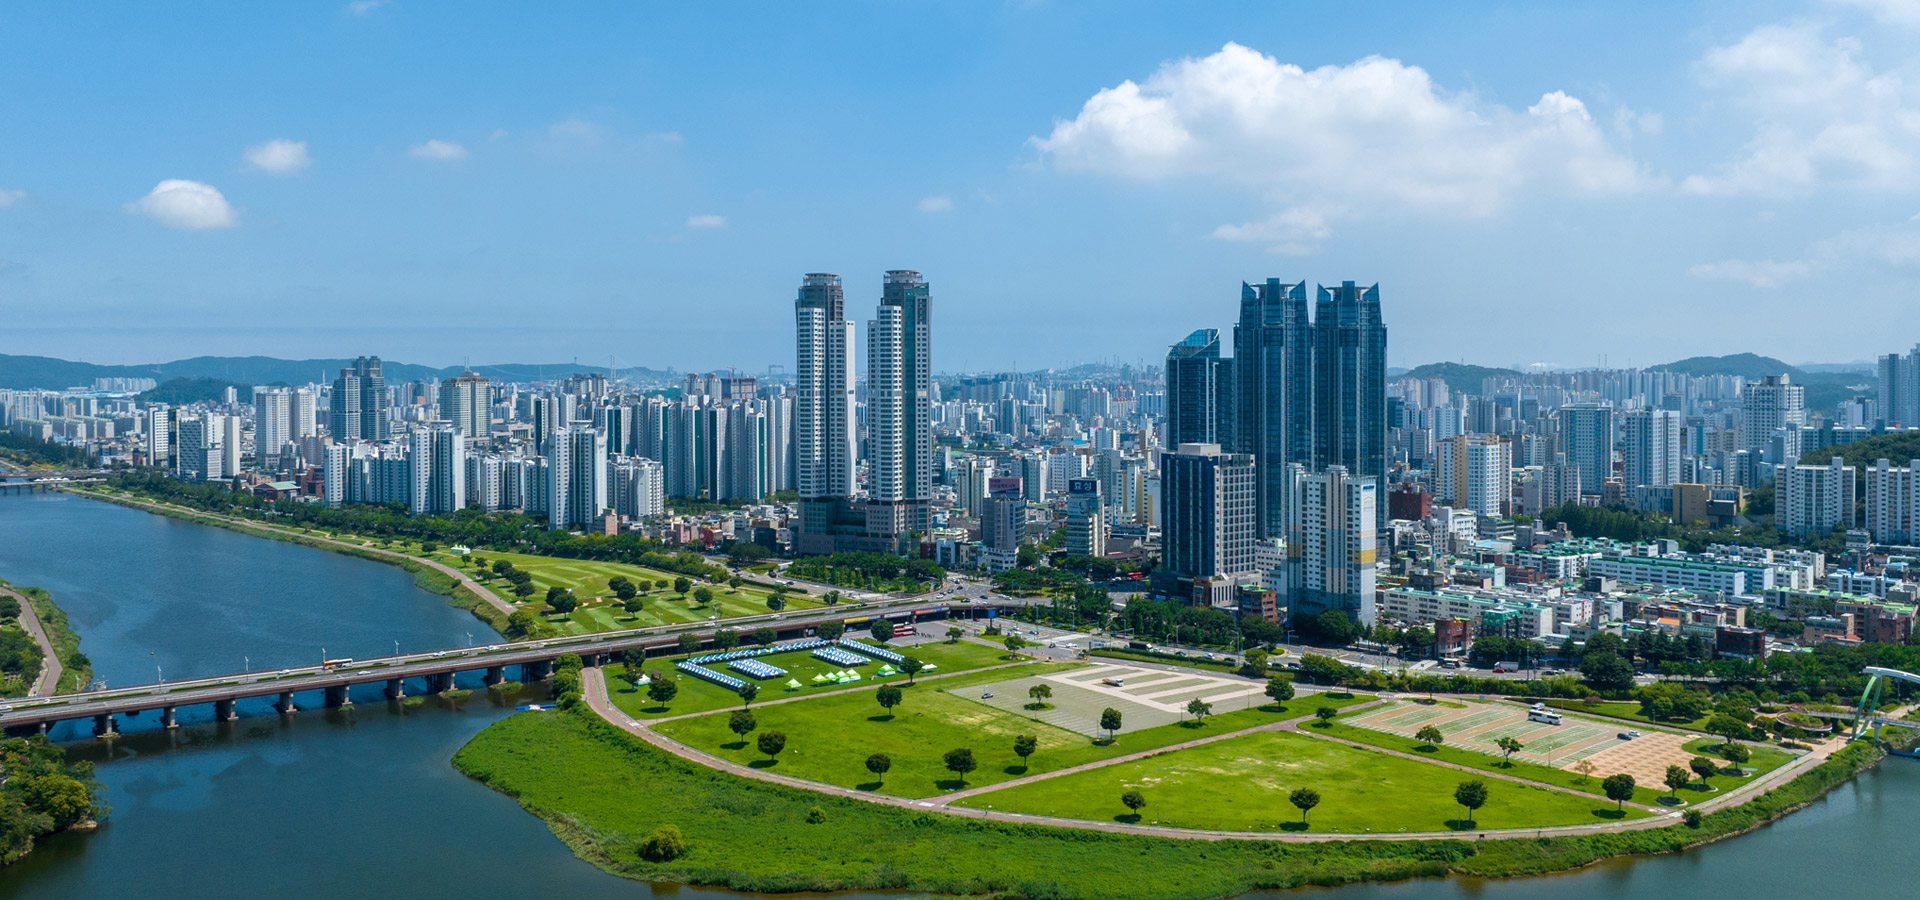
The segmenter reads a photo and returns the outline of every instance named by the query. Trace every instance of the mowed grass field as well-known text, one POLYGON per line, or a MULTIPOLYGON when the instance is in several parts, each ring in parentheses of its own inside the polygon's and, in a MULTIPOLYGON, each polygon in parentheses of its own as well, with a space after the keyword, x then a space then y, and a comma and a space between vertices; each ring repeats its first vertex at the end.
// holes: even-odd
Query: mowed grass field
MULTIPOLYGON (((1274 832, 1300 830, 1301 813, 1287 799, 1294 789, 1311 788, 1321 795, 1321 803, 1310 811, 1305 830, 1330 833, 1395 833, 1574 825, 1618 820, 1613 804, 1546 789, 1485 778, 1490 798, 1468 826, 1466 811, 1452 800, 1456 786, 1475 777, 1455 770, 1286 732, 1262 732, 966 798, 955 805, 1102 821, 1135 821, 1120 799, 1126 791, 1139 791, 1148 800, 1138 820, 1185 828, 1274 832)), ((1627 818, 1643 817, 1644 811, 1627 810, 1627 818)))
MULTIPOLYGON (((550 586, 571 589, 581 605, 565 617, 546 615, 546 619, 560 634, 577 634, 704 621, 715 615, 722 619, 769 614, 767 590, 743 585, 739 590, 694 579, 694 587, 707 587, 715 594, 711 606, 696 603, 690 592, 684 599, 670 588, 677 574, 620 563, 483 551, 477 555, 490 567, 495 560, 505 560, 531 575, 535 592, 522 604, 507 581, 491 575, 481 583, 501 599, 546 613, 544 597, 550 586), (643 589, 639 595, 644 605, 638 616, 627 614, 607 583, 615 576, 624 576, 643 589), (663 580, 670 586, 664 590, 654 587, 663 580)), ((820 601, 798 592, 785 595, 785 611, 820 608, 820 601)), ((463 568, 460 557, 443 550, 427 556, 457 568, 463 568)))
MULTIPOLYGON (((737 693, 710 682, 681 675, 674 668, 681 656, 648 659, 648 670, 674 672, 679 691, 673 701, 662 706, 649 698, 645 688, 637 688, 624 678, 625 669, 618 665, 606 667, 608 691, 615 706, 636 719, 655 719, 741 706, 737 693)), ((811 681, 813 675, 841 671, 845 668, 816 659, 807 650, 755 657, 789 672, 787 676, 755 682, 760 685, 759 703, 840 689, 839 685, 817 685, 811 681), (797 679, 804 685, 799 691, 789 692, 785 682, 797 679)), ((895 650, 938 667, 927 675, 969 671, 1008 662, 1004 650, 969 642, 951 644, 933 643, 912 647, 891 646, 895 650)), ((876 661, 854 669, 870 679, 880 665, 876 661)), ((906 684, 906 676, 900 675, 880 683, 906 684)), ((745 678, 720 664, 716 671, 745 678)), ((877 683, 863 680, 861 686, 877 683)))
POLYGON ((928 681, 906 689, 904 702, 889 713, 878 704, 875 688, 754 709, 759 731, 778 730, 787 736, 786 750, 772 761, 758 751, 753 733, 743 739, 728 729, 730 712, 658 725, 660 733, 731 761, 805 779, 908 798, 923 798, 1063 769, 1306 715, 1322 704, 1340 707, 1369 698, 1302 698, 1282 707, 1244 709, 1209 717, 1202 723, 1177 723, 1133 730, 1123 727, 1111 743, 973 700, 981 684, 1043 673, 1057 665, 992 670, 961 678, 928 681), (944 753, 959 747, 972 750, 979 767, 962 779, 944 767, 944 753), (890 755, 893 768, 880 780, 865 768, 865 760, 876 752, 890 755), (1014 739, 1021 734, 1036 737, 1038 750, 1024 761, 1013 751, 1014 739))

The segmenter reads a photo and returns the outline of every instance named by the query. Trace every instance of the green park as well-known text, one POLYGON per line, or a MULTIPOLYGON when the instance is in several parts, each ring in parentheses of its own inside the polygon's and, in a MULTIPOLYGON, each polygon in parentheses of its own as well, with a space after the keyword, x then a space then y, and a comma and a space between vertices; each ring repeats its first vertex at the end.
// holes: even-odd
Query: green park
MULTIPOLYGON (((409 551, 466 571, 500 599, 536 609, 559 634, 575 634, 697 622, 769 614, 776 591, 741 579, 729 579, 714 583, 684 575, 625 563, 486 551, 470 555, 484 564, 476 568, 444 547, 423 554, 417 546, 409 551), (508 573, 526 572, 526 593, 519 593, 519 581, 508 573), (632 586, 630 597, 621 597, 616 578, 632 586), (548 596, 556 588, 570 596, 550 604, 548 596), (512 567, 501 573, 496 567, 502 562, 512 567)), ((802 610, 822 607, 821 599, 796 590, 779 591, 781 610, 802 610)))

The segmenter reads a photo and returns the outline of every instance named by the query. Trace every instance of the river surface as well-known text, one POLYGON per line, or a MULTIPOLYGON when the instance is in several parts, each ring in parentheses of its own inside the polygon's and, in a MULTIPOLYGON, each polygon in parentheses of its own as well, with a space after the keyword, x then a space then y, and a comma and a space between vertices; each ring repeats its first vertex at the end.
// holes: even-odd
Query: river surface
MULTIPOLYGON (((384 701, 372 685, 349 712, 310 710, 283 719, 262 700, 240 705, 240 722, 213 724, 208 710, 181 709, 183 727, 170 734, 156 729, 150 715, 122 722, 128 734, 108 747, 67 725, 75 756, 96 760, 114 815, 97 833, 55 836, 0 876, 0 899, 243 897, 333 900, 343 897, 472 900, 495 898, 737 898, 726 892, 640 884, 606 875, 580 861, 537 820, 512 801, 459 775, 447 761, 473 734, 510 711, 477 691, 464 702, 408 708, 384 701)), ((481 623, 412 584, 411 575, 389 566, 62 495, 0 495, 0 579, 49 589, 68 612, 98 670, 112 685, 151 681, 157 664, 168 679, 227 673, 246 663, 257 669, 314 661, 319 654, 371 656, 401 650, 462 646, 494 637, 481 623)), ((1893 759, 1809 808, 1759 832, 1682 855, 1610 862, 1571 874, 1509 881, 1427 880, 1265 896, 1346 900, 1587 900, 1670 896, 1698 900, 1803 900, 1809 890, 1838 886, 1851 899, 1920 896, 1920 760, 1893 759)))

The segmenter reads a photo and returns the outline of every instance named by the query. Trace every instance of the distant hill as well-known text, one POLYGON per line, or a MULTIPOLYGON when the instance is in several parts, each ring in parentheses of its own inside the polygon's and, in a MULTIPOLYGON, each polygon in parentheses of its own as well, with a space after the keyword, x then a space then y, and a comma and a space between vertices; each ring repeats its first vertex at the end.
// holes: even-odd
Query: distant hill
POLYGON ((1741 353, 1724 356, 1705 356, 1693 357, 1666 364, 1649 367, 1649 371, 1665 371, 1682 373, 1693 376, 1706 376, 1715 375, 1738 376, 1753 380, 1769 375, 1787 374, 1795 381, 1801 381, 1808 373, 1777 359, 1750 353, 1741 353))
POLYGON ((1827 465, 1834 456, 1840 456, 1846 463, 1862 471, 1884 457, 1893 465, 1905 468, 1913 459, 1920 459, 1920 432, 1909 431, 1880 434, 1837 447, 1808 451, 1799 459, 1802 465, 1827 465))
POLYGON ((138 395, 137 400, 153 403, 163 403, 176 406, 221 400, 227 387, 235 388, 238 403, 248 403, 252 401, 252 386, 214 378, 172 378, 154 388, 138 395))
MULTIPOLYGON (((0 388, 23 389, 57 389, 89 386, 97 377, 147 377, 163 383, 177 378, 195 379, 210 378, 247 385, 280 383, 297 385, 332 380, 341 368, 352 365, 351 359, 320 359, 290 360, 261 356, 239 357, 197 357, 164 363, 133 365, 102 365, 45 357, 0 354, 0 388)), ((475 371, 495 380, 520 381, 561 378, 577 372, 605 371, 604 367, 568 363, 560 364, 502 364, 473 366, 475 371)), ((394 382, 453 377, 466 369, 460 366, 434 367, 386 360, 382 368, 387 379, 394 382)), ((649 378, 672 373, 643 367, 628 367, 617 371, 623 377, 649 378)))
POLYGON ((1421 379, 1440 377, 1451 390, 1476 394, 1481 392, 1484 379, 1491 377, 1517 377, 1522 374, 1514 369, 1488 367, 1452 362, 1442 362, 1422 365, 1408 371, 1402 377, 1421 379))

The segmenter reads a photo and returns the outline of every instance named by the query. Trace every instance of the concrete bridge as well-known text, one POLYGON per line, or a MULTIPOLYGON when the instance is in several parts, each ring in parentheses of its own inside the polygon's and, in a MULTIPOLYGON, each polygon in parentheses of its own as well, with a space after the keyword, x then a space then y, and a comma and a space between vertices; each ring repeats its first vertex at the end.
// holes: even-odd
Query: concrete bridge
POLYGON ((77 484, 102 483, 106 481, 106 472, 102 471, 32 471, 20 473, 0 473, 0 493, 23 493, 35 491, 49 491, 77 484))
POLYGON ((640 648, 652 655, 677 654, 681 635, 700 631, 703 646, 711 641, 713 629, 726 628, 744 632, 767 626, 784 638, 802 636, 821 624, 879 617, 903 623, 945 618, 987 608, 983 605, 947 606, 911 599, 627 631, 494 644, 489 646, 359 660, 333 668, 315 666, 269 672, 241 674, 14 701, 0 707, 0 728, 11 734, 44 733, 57 722, 92 719, 94 734, 107 737, 117 733, 117 717, 157 710, 162 726, 175 727, 178 707, 211 704, 219 721, 236 719, 235 701, 272 696, 281 715, 297 712, 296 694, 319 692, 326 708, 350 705, 349 687, 382 683, 387 699, 398 700, 407 695, 410 681, 419 692, 430 695, 452 689, 456 673, 480 672, 489 686, 507 680, 510 669, 517 668, 520 682, 537 681, 551 676, 553 660, 566 653, 579 654, 590 666, 611 663, 625 650, 640 648))

